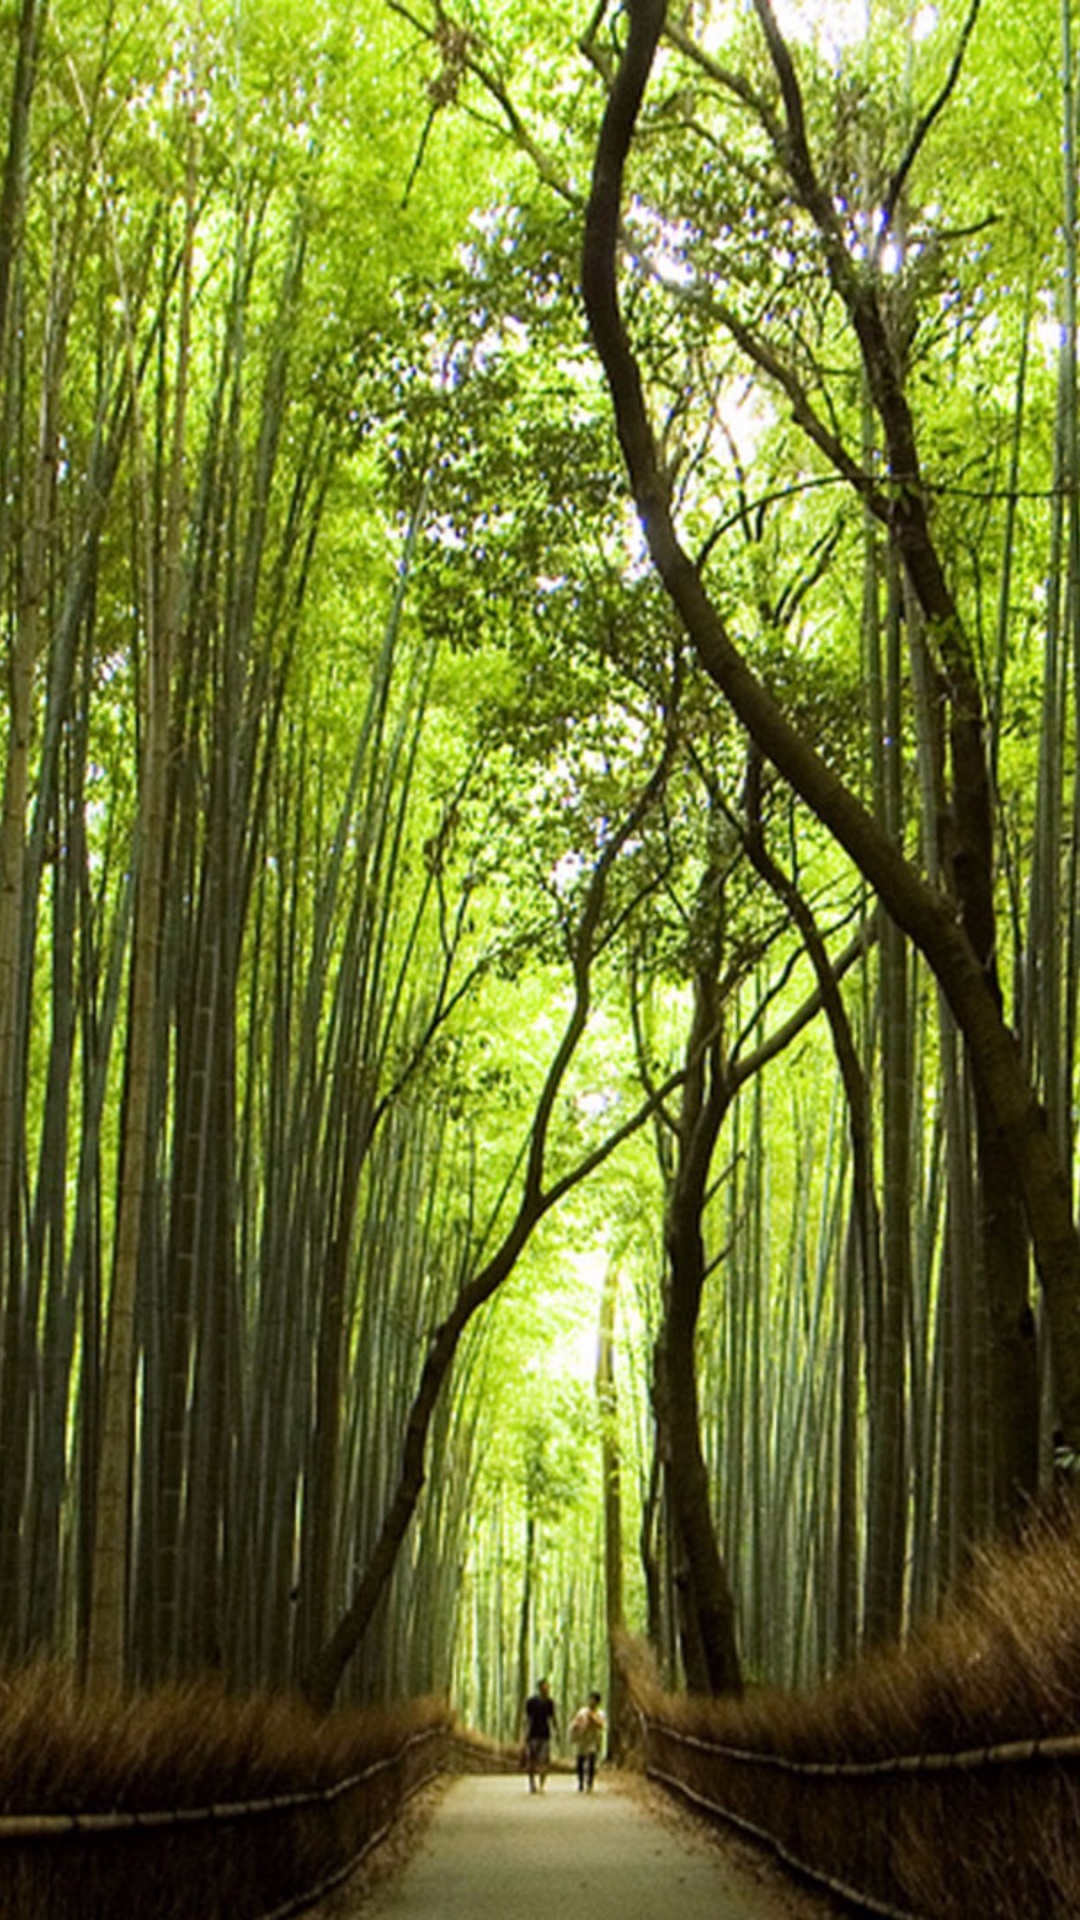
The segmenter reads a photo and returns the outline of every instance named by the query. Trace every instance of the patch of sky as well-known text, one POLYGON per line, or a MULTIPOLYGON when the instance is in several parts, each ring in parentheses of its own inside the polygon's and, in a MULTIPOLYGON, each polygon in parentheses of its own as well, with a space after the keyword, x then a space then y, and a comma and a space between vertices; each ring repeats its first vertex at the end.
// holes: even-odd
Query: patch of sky
MULTIPOLYGON (((563 1257, 569 1272, 569 1287, 548 1289, 550 1340, 526 1364, 526 1371, 556 1379, 590 1385, 595 1381, 598 1356, 598 1327, 600 1300, 612 1254, 602 1243, 567 1249, 563 1257)), ((620 1338, 636 1344, 645 1336, 640 1314, 626 1289, 620 1295, 620 1338)))
POLYGON ((447 550, 461 551, 467 548, 468 540, 450 515, 444 513, 433 517, 425 524, 424 537, 430 542, 447 550))
POLYGON ((1040 311, 1033 327, 1034 341, 1046 367, 1054 366, 1068 345, 1068 328, 1059 311, 1060 296, 1056 290, 1043 289, 1039 301, 1040 311))
POLYGON ((555 893, 561 898, 566 898, 573 892, 585 868, 584 856, 578 851, 572 849, 559 856, 551 869, 550 882, 555 893))
MULTIPOLYGON (((129 673, 130 661, 126 653, 118 650, 100 657, 97 666, 97 680, 99 685, 107 685, 118 676, 129 673)), ((138 610, 132 606, 128 611, 129 617, 134 621, 138 621, 138 610)))
POLYGON ((646 204, 639 196, 633 196, 627 211, 627 228, 641 239, 640 256, 642 263, 653 276, 665 285, 682 288, 692 285, 696 277, 695 270, 687 255, 687 249, 695 233, 688 221, 668 220, 646 204))
POLYGON ((496 324, 489 324, 486 312, 477 311, 469 316, 478 330, 470 337, 447 345, 438 334, 429 334, 426 341, 429 358, 429 376, 432 386, 439 392, 453 392, 473 373, 486 371, 504 352, 524 353, 531 347, 531 339, 527 326, 515 316, 505 316, 496 324))
MULTIPOLYGON (((869 30, 871 0, 773 0, 773 9, 781 34, 790 42, 815 43, 821 51, 841 51, 864 40, 869 30)), ((717 52, 730 39, 749 9, 745 0, 721 0, 720 4, 710 7, 707 25, 700 37, 707 50, 717 52)))
POLYGON ((620 1097, 616 1089, 610 1088, 597 1088, 578 1092, 573 1097, 573 1105, 578 1114, 587 1122, 594 1123, 617 1109, 620 1104, 620 1097))
POLYGON ((558 1328, 558 1336, 544 1357, 544 1370, 561 1378, 586 1383, 594 1380, 598 1356, 598 1304, 608 1257, 603 1249, 590 1248, 568 1253, 568 1263, 573 1275, 573 1299, 578 1309, 572 1318, 565 1316, 558 1328))
POLYGON ((214 105, 212 92, 202 77, 203 63, 183 45, 177 44, 172 49, 171 62, 159 77, 136 85, 127 99, 126 110, 131 117, 144 119, 152 135, 159 136, 163 130, 163 121, 182 109, 195 125, 206 126, 213 116, 214 105))
POLYGON ((919 224, 919 228, 902 237, 886 225, 886 210, 880 207, 868 209, 852 208, 847 200, 841 197, 835 203, 837 211, 848 224, 850 237, 849 246, 853 257, 860 261, 872 260, 877 270, 891 276, 899 274, 905 266, 921 257, 925 251, 927 234, 932 225, 932 215, 928 214, 919 224))
MULTIPOLYGON (((773 0, 774 11, 781 34, 791 43, 813 44, 821 54, 839 64, 847 50, 860 45, 868 36, 873 25, 873 0, 773 0)), ((710 10, 708 25, 701 39, 709 50, 716 51, 729 39, 746 10, 744 0, 726 0, 710 10)), ((931 3, 915 7, 909 19, 909 32, 913 41, 919 42, 933 34, 939 23, 939 9, 931 3)))
POLYGON ((651 562, 645 533, 639 514, 630 501, 625 503, 623 519, 623 550, 624 554, 623 575, 624 581, 633 582, 642 579, 649 573, 651 562))
POLYGON ((779 27, 785 38, 794 41, 813 42, 821 51, 839 55, 848 47, 860 44, 866 38, 870 28, 871 0, 775 0, 775 11, 779 27))

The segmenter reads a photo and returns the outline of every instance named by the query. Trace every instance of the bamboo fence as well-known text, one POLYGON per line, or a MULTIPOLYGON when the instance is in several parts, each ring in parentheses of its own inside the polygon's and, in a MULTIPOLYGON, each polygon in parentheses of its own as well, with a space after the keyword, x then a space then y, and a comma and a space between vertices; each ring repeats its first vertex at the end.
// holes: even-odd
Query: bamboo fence
POLYGON ((386 1837, 410 1801, 442 1772, 507 1770, 513 1763, 509 1755, 456 1733, 447 1720, 411 1734, 362 1769, 326 1787, 206 1806, 14 1815, 0 1818, 0 1915, 3 1920, 29 1920, 30 1915, 78 1913, 81 1920, 101 1920, 134 1905, 143 1920, 230 1914, 230 1920, 281 1920, 308 1907, 347 1878, 386 1837))
POLYGON ((1077 1912, 1076 1838, 1080 1830, 1080 1738, 1074 1735, 1017 1741, 953 1752, 898 1755, 856 1762, 815 1761, 730 1746, 686 1731, 639 1706, 645 1773, 711 1816, 719 1816, 767 1843, 786 1864, 865 1910, 895 1920, 970 1920, 971 1915, 1063 1920, 1077 1912))

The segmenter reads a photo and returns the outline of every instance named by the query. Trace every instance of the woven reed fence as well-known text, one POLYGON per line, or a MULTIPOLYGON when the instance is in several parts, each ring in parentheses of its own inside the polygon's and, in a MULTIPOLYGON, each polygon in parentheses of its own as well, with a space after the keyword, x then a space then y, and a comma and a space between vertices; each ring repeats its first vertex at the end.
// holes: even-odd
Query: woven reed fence
POLYGON ((1073 1920, 1080 1915, 1080 1737, 1050 1738, 959 1752, 887 1758, 856 1763, 808 1761, 730 1747, 688 1731, 639 1704, 646 1774, 708 1813, 721 1816, 768 1843, 790 1865, 871 1913, 901 1920, 1073 1920))
POLYGON ((113 1920, 128 1913, 139 1920, 207 1920, 222 1914, 233 1920, 282 1920, 307 1908, 347 1877, 389 1833, 411 1799, 441 1772, 508 1770, 514 1756, 457 1734, 448 1720, 412 1734, 359 1771, 327 1788, 195 1808, 0 1817, 0 1920, 113 1920))

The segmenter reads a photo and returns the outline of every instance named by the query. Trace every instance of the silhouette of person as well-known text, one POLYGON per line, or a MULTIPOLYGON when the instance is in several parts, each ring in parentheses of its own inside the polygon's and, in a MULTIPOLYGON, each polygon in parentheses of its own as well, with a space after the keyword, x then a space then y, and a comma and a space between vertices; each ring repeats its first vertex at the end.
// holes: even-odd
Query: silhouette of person
POLYGON ((555 1705, 551 1697, 549 1683, 545 1677, 538 1681, 536 1692, 528 1698, 525 1704, 526 1730, 526 1762, 528 1771, 530 1792, 543 1791, 550 1766, 550 1753, 552 1730, 558 1731, 555 1705))

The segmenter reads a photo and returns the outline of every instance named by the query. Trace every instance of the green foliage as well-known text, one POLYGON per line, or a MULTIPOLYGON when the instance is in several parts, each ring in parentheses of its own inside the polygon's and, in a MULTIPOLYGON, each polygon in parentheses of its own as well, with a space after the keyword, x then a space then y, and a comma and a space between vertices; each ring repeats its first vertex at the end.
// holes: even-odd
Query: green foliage
MULTIPOLYGON (((150 644, 169 600, 173 461, 182 480, 154 1155, 140 1319, 140 1513, 149 1515, 178 1429, 184 1455, 170 1493, 186 1525, 195 1510, 203 1394, 220 1391, 237 1447, 216 1530, 238 1601, 228 1653, 287 1672, 299 1522, 312 1481, 319 1341, 341 1236, 342 1484, 333 1491, 333 1603, 341 1605, 377 1524, 403 1419, 432 1327, 511 1214, 538 1096, 570 1003, 569 957, 595 868, 665 752, 665 787, 618 858, 597 935, 589 1030, 553 1113, 548 1181, 594 1150, 683 1058, 694 976, 712 965, 727 1056, 736 1065, 813 991, 798 935, 742 854, 757 778, 742 731, 693 663, 649 566, 578 297, 581 208, 622 17, 601 11, 584 51, 550 9, 272 6, 88 8, 51 18, 34 103, 31 181, 18 248, 18 317, 3 348, 2 600, 10 659, 27 622, 29 556, 43 515, 45 639, 32 667, 32 772, 22 841, 32 854, 19 984, 17 1254, 4 1302, 39 1460, 5 1480, 3 1532, 56 1574, 47 1606, 17 1545, 14 1617, 24 1641, 77 1642, 127 1038, 119 960, 127 938, 150 644), (219 1111, 200 1078, 197 1050, 228 1073, 219 1111), (242 1508, 257 1514, 259 1555, 244 1568, 242 1508), (191 224, 191 322, 182 320, 185 233, 191 224), (36 1507, 39 1470, 61 1530, 36 1507)), ((857 281, 878 294, 917 436, 933 529, 983 680, 1000 810, 1001 952, 1024 1027, 1025 897, 1037 838, 1059 878, 1054 939, 1067 945, 1075 815, 1056 837, 1035 807, 1052 740, 1059 797, 1074 778, 1076 699, 1065 667, 1047 730, 1046 635, 1063 590, 1051 565, 1060 269, 1058 33, 1045 7, 979 18, 953 93, 904 172, 888 250, 877 249, 882 206, 954 61, 967 8, 874 4, 865 36, 792 35, 811 139, 857 281)), ((885 604, 881 541, 829 445, 879 479, 856 341, 772 131, 781 101, 752 11, 701 7, 701 58, 673 17, 632 157, 620 272, 682 530, 745 656, 805 736, 868 802, 881 746, 869 680, 867 603, 885 604)), ((709 1456, 758 1649, 781 1669, 827 1663, 842 1403, 839 1345, 852 1326, 844 1239, 849 1175, 830 1047, 819 1024, 721 1140, 706 1221, 711 1280, 702 1361, 709 1456), (822 1624, 803 1601, 812 1545, 822 1624)), ((659 1120, 660 1155, 629 1143, 592 1196, 526 1256, 465 1368, 453 1413, 464 1492, 431 1491, 384 1674, 443 1659, 460 1618, 433 1571, 462 1562, 513 1647, 528 1514, 549 1541, 548 1644, 599 1634, 598 1432, 588 1371, 566 1375, 596 1317, 585 1254, 617 1261, 634 1307, 621 1373, 630 1557, 651 1468, 648 1353, 658 1311, 665 1178, 678 1093, 659 1120)), ((942 1038, 921 980, 909 1039, 925 1292, 909 1306, 909 1374, 928 1473, 953 1392, 932 1331, 951 1312, 940 1164, 942 1038)), ((850 871, 765 766, 759 825, 837 951, 859 903, 850 871)), ((897 738, 905 845, 923 844, 941 662, 930 634, 928 730, 902 649, 897 738)), ((869 1086, 880 1085, 875 960, 844 988, 869 1086)), ((138 1633, 156 1616, 149 1521, 133 1589, 138 1633)))

